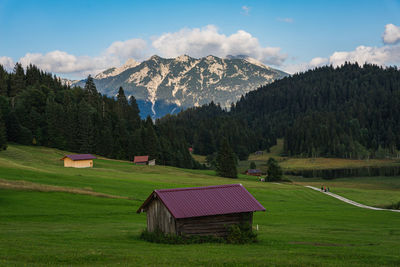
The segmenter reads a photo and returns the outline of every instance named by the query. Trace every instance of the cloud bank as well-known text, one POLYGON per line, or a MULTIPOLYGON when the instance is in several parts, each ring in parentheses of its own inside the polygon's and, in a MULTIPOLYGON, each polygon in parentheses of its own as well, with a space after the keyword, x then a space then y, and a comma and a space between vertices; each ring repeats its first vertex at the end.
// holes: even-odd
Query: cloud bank
MULTIPOLYGON (((34 64, 43 70, 69 76, 83 77, 89 74, 96 74, 110 67, 119 66, 130 58, 140 61, 149 57, 153 54, 157 54, 164 57, 176 57, 183 54, 187 54, 194 57, 201 57, 209 55, 213 55, 223 57, 227 55, 237 55, 241 54, 250 56, 266 64, 271 65, 280 66, 286 60, 287 55, 281 52, 281 48, 275 47, 262 46, 256 37, 243 30, 239 30, 235 33, 228 36, 219 32, 216 26, 210 25, 202 28, 185 28, 175 32, 165 33, 159 36, 154 37, 150 45, 146 40, 140 39, 133 39, 122 41, 115 41, 101 53, 101 55, 96 57, 82 56, 77 56, 64 51, 55 50, 45 54, 37 53, 27 53, 18 60, 24 66, 34 64)), ((10 57, 0 57, 0 63, 9 70, 13 68, 15 63, 10 57)), ((244 6, 243 10, 248 13, 250 7, 244 6)))
POLYGON ((294 64, 290 64, 284 67, 285 71, 291 74, 326 65, 340 66, 347 62, 355 63, 356 62, 361 65, 368 63, 383 66, 396 65, 400 65, 400 45, 396 45, 400 40, 400 28, 392 24, 386 24, 383 36, 383 41, 385 45, 381 47, 375 47, 359 45, 354 51, 337 51, 327 58, 319 58, 321 57, 314 58, 309 62, 294 64))
MULTIPOLYGON (((178 31, 165 33, 153 38, 150 43, 142 39, 131 39, 123 41, 115 41, 98 56, 93 57, 85 56, 78 56, 57 50, 43 54, 39 53, 27 53, 18 60, 23 66, 34 64, 43 70, 56 73, 65 76, 81 78, 91 74, 96 74, 110 67, 119 66, 130 58, 141 61, 149 57, 153 54, 157 54, 163 57, 176 57, 183 54, 187 54, 194 57, 200 57, 211 55, 222 57, 229 55, 246 55, 256 59, 266 64, 280 68, 290 73, 299 72, 325 65, 339 66, 346 62, 371 63, 383 66, 400 65, 400 27, 393 24, 387 24, 382 36, 383 46, 375 47, 361 45, 350 51, 337 51, 326 57, 316 57, 308 62, 293 64, 286 64, 288 55, 282 52, 280 47, 271 47, 261 45, 258 39, 244 30, 240 30, 230 35, 221 34, 216 26, 210 25, 200 28, 184 28, 178 31)), ((4 56, 0 58, 0 63, 10 72, 16 64, 12 58, 4 56)), ((243 11, 250 10, 247 6, 243 6, 243 11)), ((292 19, 284 19, 285 22, 292 22, 292 19)))
POLYGON ((152 43, 153 47, 159 52, 161 56, 168 57, 175 57, 183 54, 187 54, 194 57, 201 57, 209 55, 213 55, 223 57, 227 55, 238 55, 240 54, 247 55, 261 61, 266 64, 279 66, 284 62, 288 55, 281 53, 280 47, 263 47, 256 38, 246 31, 240 30, 231 35, 227 36, 218 32, 218 30, 214 25, 209 25, 203 28, 198 28, 190 29, 186 28, 176 32, 170 33, 166 33, 155 39, 152 43))

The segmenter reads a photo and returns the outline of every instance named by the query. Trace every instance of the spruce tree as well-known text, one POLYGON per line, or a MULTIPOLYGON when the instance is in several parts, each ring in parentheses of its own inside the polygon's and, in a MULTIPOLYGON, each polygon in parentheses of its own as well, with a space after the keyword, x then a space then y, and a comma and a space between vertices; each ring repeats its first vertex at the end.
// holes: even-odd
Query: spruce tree
POLYGON ((236 157, 226 138, 224 138, 221 143, 221 145, 217 155, 216 162, 216 170, 218 175, 224 177, 233 178, 237 178, 236 157))
POLYGON ((88 102, 93 106, 95 106, 96 100, 97 100, 98 92, 94 82, 93 78, 89 75, 85 84, 85 86, 84 88, 87 99, 88 102))
POLYGON ((249 169, 256 169, 256 165, 254 161, 253 160, 250 164, 249 169))
POLYGON ((267 163, 268 168, 267 173, 267 181, 278 181, 282 179, 282 170, 275 158, 269 158, 268 162, 267 163))

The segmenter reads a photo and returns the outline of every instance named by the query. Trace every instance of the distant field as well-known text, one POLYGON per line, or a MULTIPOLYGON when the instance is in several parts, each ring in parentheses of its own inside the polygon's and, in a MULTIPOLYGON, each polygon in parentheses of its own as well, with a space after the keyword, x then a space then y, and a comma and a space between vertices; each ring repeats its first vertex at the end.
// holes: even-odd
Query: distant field
POLYGON ((266 162, 271 157, 276 158, 279 162, 281 167, 285 170, 298 170, 321 169, 333 169, 352 168, 384 166, 400 166, 400 160, 392 159, 381 159, 359 160, 350 159, 332 158, 306 158, 286 157, 282 157, 281 155, 283 151, 283 139, 278 139, 277 145, 272 147, 269 153, 265 152, 261 155, 257 155, 251 154, 247 161, 241 161, 239 164, 239 169, 241 173, 248 169, 251 161, 255 162, 258 168, 264 171, 267 170, 266 162))
POLYGON ((314 178, 309 178, 289 177, 295 184, 304 185, 311 185, 319 188, 323 186, 329 187, 331 192, 335 193, 360 203, 377 207, 384 207, 393 203, 400 202, 400 177, 363 177, 343 178, 339 178, 331 180, 318 179, 314 178))
MULTIPOLYGON (((242 176, 236 180, 216 177, 213 171, 188 170, 161 166, 135 166, 129 162, 101 159, 95 160, 93 169, 78 169, 64 168, 59 160, 65 152, 48 148, 11 145, 8 150, 0 152, 0 227, 0 265, 19 266, 32 266, 55 265, 60 266, 87 265, 131 265, 148 266, 171 265, 175 266, 212 265, 252 266, 256 265, 279 266, 400 266, 400 213, 367 210, 355 207, 315 191, 302 187, 305 183, 320 186, 319 181, 313 180, 295 181, 295 184, 278 184, 257 182, 248 177, 242 176), (153 189, 222 184, 227 183, 241 183, 263 204, 267 211, 255 213, 254 224, 259 226, 259 242, 251 245, 203 244, 189 245, 166 245, 149 243, 138 239, 138 235, 146 225, 146 214, 135 214, 136 210, 153 189), (8 182, 17 186, 24 183, 28 188, 10 188, 3 185, 8 182), (34 185, 45 188, 68 190, 40 192, 34 185), (94 192, 110 195, 101 197, 89 193, 94 192)), ((335 190, 353 189, 357 192, 380 190, 395 197, 400 191, 398 179, 366 179, 335 180, 336 184, 329 184, 334 192, 340 194, 335 190)))

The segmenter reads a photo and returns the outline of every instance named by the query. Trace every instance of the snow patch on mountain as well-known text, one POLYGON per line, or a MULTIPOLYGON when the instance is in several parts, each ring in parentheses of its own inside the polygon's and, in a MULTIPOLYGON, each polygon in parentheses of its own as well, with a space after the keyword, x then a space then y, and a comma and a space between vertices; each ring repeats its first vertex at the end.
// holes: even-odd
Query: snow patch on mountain
MULTIPOLYGON (((219 103, 224 107, 229 107, 232 102, 236 102, 240 97, 248 92, 277 79, 287 76, 284 72, 271 68, 254 59, 244 56, 228 56, 224 58, 215 57, 211 55, 203 58, 193 58, 187 55, 183 55, 176 58, 163 58, 156 55, 140 63, 133 60, 127 61, 123 66, 109 69, 95 76, 95 83, 99 92, 110 95, 116 95, 120 86, 124 88, 126 95, 133 95, 147 113, 143 116, 151 115, 155 118, 169 112, 195 106, 199 106, 212 102, 219 103)), ((84 80, 79 82, 78 86, 84 86, 84 80)))
POLYGON ((128 59, 125 63, 125 64, 118 68, 111 68, 98 74, 93 78, 98 79, 103 79, 109 77, 116 76, 128 69, 133 68, 141 64, 133 59, 128 59))

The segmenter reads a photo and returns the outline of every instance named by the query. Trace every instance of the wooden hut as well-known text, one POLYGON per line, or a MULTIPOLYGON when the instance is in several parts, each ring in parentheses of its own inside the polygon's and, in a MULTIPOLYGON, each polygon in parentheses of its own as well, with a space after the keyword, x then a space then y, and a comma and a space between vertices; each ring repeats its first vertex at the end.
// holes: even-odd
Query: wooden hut
POLYGON ((258 169, 248 169, 246 172, 247 175, 256 176, 260 176, 262 175, 262 171, 258 169))
POLYGON ((252 224, 253 212, 258 211, 265 211, 265 208, 240 184, 200 187, 154 190, 137 211, 137 213, 147 212, 147 230, 152 232, 158 229, 165 233, 192 235, 208 235, 225 236, 227 233, 227 226, 234 224, 247 223, 252 224))
POLYGON ((96 159, 96 157, 90 154, 77 154, 73 155, 67 155, 60 159, 64 161, 64 167, 84 168, 93 167, 93 159, 96 159))
POLYGON ((149 161, 149 156, 135 156, 134 159, 134 163, 140 165, 147 165, 149 161))
POLYGON ((140 165, 149 165, 153 166, 156 165, 156 161, 155 159, 149 160, 149 156, 135 156, 134 159, 134 163, 140 165))

